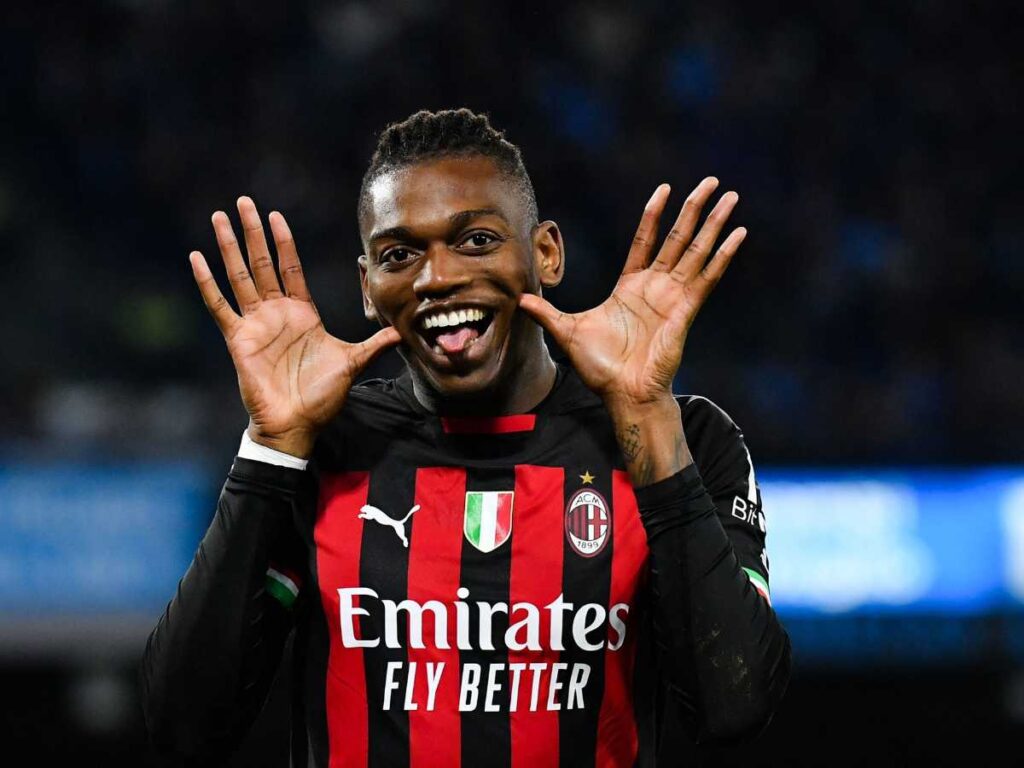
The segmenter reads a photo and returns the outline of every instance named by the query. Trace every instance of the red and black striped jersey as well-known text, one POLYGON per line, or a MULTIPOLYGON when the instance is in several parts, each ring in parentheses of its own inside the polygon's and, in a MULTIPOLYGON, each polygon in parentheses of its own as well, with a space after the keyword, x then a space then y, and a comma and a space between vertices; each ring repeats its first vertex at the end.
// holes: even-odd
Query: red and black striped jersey
MULTIPOLYGON (((307 473, 237 459, 227 487, 229 514, 266 518, 254 559, 239 558, 237 579, 249 582, 263 649, 242 655, 233 688, 250 687, 250 694, 235 696, 238 712, 210 742, 229 746, 260 703, 248 700, 265 691, 286 633, 293 629, 292 766, 630 766, 653 761, 668 717, 686 723, 686 691, 675 705, 659 686, 658 627, 648 536, 609 419, 601 402, 570 369, 561 368, 553 392, 530 414, 489 418, 446 418, 427 413, 413 396, 409 375, 354 387, 341 414, 320 437, 307 473), (262 590, 254 586, 262 559, 267 578, 262 590)), ((750 457, 739 430, 718 407, 700 397, 680 397, 684 432, 732 554, 746 575, 747 590, 769 615, 765 525, 750 457)), ((160 625, 147 650, 147 662, 160 667, 160 625)), ((173 621, 174 601, 162 625, 173 621)))

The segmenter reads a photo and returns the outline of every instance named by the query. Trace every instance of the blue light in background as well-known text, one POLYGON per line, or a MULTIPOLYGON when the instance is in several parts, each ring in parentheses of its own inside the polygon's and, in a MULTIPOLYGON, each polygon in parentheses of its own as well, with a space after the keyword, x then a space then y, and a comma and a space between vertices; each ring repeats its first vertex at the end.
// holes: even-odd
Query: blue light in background
POLYGON ((773 601, 781 614, 794 616, 851 614, 911 614, 978 615, 1022 606, 1024 576, 1024 473, 1018 470, 989 470, 832 472, 812 471, 762 472, 759 478, 766 513, 773 601))
POLYGON ((0 617, 68 614, 152 612, 165 604, 187 566, 212 510, 208 474, 193 465, 23 465, 0 467, 0 617))
MULTIPOLYGON (((1024 659, 1020 628, 1024 619, 1024 469, 1001 468, 968 470, 763 470, 758 475, 766 512, 772 598, 792 637, 797 662, 818 664, 959 663, 994 657, 1024 659)), ((140 615, 146 619, 132 631, 145 632, 162 609, 188 565, 212 513, 218 483, 198 463, 152 465, 10 465, 0 468, 0 639, 21 620, 52 617, 98 617, 101 629, 119 616, 140 615)), ((38 635, 9 633, 8 643, 37 644, 38 635)), ((74 643, 78 625, 72 625, 68 641, 74 643)), ((138 640, 125 646, 137 651, 138 640)))
POLYGON ((1022 659, 1024 652, 1018 629, 1024 616, 1024 471, 1017 469, 962 470, 764 471, 759 476, 767 521, 773 602, 791 635, 796 664, 835 667, 990 663, 994 659, 1022 659))

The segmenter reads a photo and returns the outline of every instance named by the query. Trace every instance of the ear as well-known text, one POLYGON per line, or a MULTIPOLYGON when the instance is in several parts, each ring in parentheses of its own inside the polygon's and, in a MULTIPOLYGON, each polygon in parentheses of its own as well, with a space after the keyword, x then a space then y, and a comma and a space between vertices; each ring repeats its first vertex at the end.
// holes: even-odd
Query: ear
POLYGON ((376 322, 383 325, 378 314, 375 306, 369 296, 368 289, 368 275, 367 271, 368 259, 365 254, 358 257, 358 265, 365 317, 372 322, 376 322))
POLYGON ((542 287, 547 288, 555 287, 561 282, 565 268, 565 252, 563 240, 557 224, 553 221, 548 220, 540 223, 534 229, 532 236, 533 249, 535 268, 542 287))

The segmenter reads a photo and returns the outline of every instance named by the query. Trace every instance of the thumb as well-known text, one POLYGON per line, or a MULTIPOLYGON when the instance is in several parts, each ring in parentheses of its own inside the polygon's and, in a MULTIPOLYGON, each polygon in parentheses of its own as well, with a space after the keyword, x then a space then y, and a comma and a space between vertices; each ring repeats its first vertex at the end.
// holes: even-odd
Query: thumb
POLYGON ((352 364, 358 372, 371 362, 375 357, 388 348, 396 345, 400 340, 400 336, 397 330, 392 326, 383 328, 367 339, 353 346, 352 364))
POLYGON ((520 308, 546 330, 554 340, 564 347, 566 342, 571 338, 573 328, 575 324, 575 317, 559 310, 542 297, 532 294, 525 293, 520 296, 519 303, 520 308))

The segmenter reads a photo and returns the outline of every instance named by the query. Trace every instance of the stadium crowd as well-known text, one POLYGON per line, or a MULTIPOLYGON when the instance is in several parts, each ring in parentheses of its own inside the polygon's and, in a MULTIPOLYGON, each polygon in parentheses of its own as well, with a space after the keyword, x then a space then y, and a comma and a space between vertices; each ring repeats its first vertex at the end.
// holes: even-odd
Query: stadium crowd
POLYGON ((591 306, 611 289, 640 210, 656 183, 671 181, 676 199, 710 172, 742 195, 735 219, 752 234, 692 333, 678 389, 711 395, 744 427, 754 454, 769 463, 983 462, 1017 460, 1024 421, 1024 342, 1019 306, 1024 280, 1019 141, 1013 92, 1019 78, 1004 58, 1018 25, 999 20, 986 4, 923 3, 893 4, 696 4, 683 12, 667 2, 569 4, 557 10, 535 1, 503 5, 392 0, 385 2, 210 3, 122 2, 13 6, 1 28, 5 115, 0 127, 0 240, 8 289, 0 310, 4 349, 0 426, 7 448, 32 454, 183 455, 206 445, 227 456, 244 420, 224 346, 195 291, 186 256, 192 247, 216 254, 208 216, 244 193, 288 215, 328 329, 349 340, 367 335, 356 282, 355 194, 378 130, 417 108, 467 105, 487 112, 524 150, 544 216, 560 221, 568 243, 569 275, 554 300, 568 310, 591 306))

